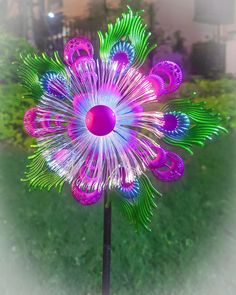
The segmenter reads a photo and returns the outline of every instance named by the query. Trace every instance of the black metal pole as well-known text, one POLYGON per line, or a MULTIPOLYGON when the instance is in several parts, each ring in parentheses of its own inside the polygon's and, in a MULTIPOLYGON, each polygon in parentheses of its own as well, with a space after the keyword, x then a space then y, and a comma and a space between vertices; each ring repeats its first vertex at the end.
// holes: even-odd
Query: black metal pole
POLYGON ((110 293, 110 271, 111 251, 111 205, 110 200, 109 200, 107 191, 105 191, 104 196, 104 218, 103 239, 103 262, 102 283, 102 295, 109 295, 110 293))

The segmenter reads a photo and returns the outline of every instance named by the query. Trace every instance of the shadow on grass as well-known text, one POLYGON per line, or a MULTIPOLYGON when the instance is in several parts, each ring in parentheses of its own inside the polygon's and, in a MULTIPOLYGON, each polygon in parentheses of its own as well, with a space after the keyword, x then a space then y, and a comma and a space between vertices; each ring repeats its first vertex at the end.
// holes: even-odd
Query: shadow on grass
MULTIPOLYGON (((114 203, 113 208, 112 259, 112 294, 120 295, 137 294, 178 294, 171 291, 182 287, 189 278, 187 274, 192 269, 197 269, 204 259, 210 255, 218 255, 216 251, 211 251, 216 243, 220 243, 221 232, 225 230, 225 223, 234 208, 232 204, 232 198, 235 194, 235 188, 233 188, 235 136, 232 134, 218 139, 213 143, 209 144, 203 149, 196 149, 195 156, 187 161, 185 176, 180 182, 162 186, 156 183, 160 191, 165 191, 165 196, 158 202, 158 208, 154 213, 151 233, 142 232, 137 234, 134 229, 121 214, 114 203)), ((40 283, 51 290, 50 294, 62 295, 67 294, 99 294, 101 275, 102 249, 102 203, 88 208, 79 206, 71 197, 68 189, 60 195, 56 192, 37 191, 29 192, 25 184, 20 182, 27 162, 25 153, 14 148, 8 147, 1 147, 1 205, 3 209, 1 213, 1 222, 7 223, 7 238, 17 251, 13 254, 22 258, 24 266, 29 272, 36 273, 40 283)), ((189 286, 186 295, 195 294, 189 286)))

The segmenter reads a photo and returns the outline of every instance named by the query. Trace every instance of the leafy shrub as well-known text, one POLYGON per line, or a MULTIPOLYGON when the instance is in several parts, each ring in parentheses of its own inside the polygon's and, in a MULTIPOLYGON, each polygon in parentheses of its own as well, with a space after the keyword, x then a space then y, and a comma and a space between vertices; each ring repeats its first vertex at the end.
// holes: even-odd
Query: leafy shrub
POLYGON ((221 114, 222 120, 225 127, 230 128, 236 128, 236 107, 235 109, 236 101, 236 79, 228 79, 224 78, 219 80, 202 80, 198 79, 183 84, 178 94, 179 97, 186 97, 193 96, 195 101, 206 101, 206 106, 210 108, 214 108, 217 112, 221 114))
POLYGON ((15 84, 11 83, 11 84, 0 85, 0 141, 9 143, 13 145, 17 145, 23 147, 29 147, 33 143, 33 139, 26 134, 23 127, 23 117, 26 110, 30 107, 34 105, 33 100, 29 98, 23 97, 25 90, 19 84, 15 84))
POLYGON ((36 51, 25 39, 21 38, 15 37, 0 30, 0 53, 1 57, 0 68, 0 129, 0 141, 24 147, 29 147, 33 142, 32 138, 26 135, 23 129, 23 118, 25 110, 34 104, 32 99, 23 97, 25 90, 17 83, 19 79, 18 77, 17 70, 21 59, 20 54, 24 55, 36 52, 36 51))
POLYGON ((21 53, 22 55, 36 52, 36 49, 31 46, 25 39, 21 38, 15 37, 0 30, 0 54, 1 58, 0 67, 0 83, 7 83, 16 82, 18 81, 17 70, 18 65, 20 61, 20 57, 21 53))

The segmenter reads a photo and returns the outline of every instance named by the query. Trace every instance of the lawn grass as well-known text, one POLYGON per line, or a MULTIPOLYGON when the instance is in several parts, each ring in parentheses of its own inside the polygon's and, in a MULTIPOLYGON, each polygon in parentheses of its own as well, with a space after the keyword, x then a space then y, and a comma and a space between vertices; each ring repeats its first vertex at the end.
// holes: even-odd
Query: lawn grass
MULTIPOLYGON (((219 253, 228 218, 236 208, 232 198, 236 196, 234 183, 235 177, 234 160, 235 152, 235 134, 218 137, 214 143, 210 143, 203 149, 197 147, 193 159, 185 154, 186 164, 185 177, 179 182, 166 185, 155 182, 160 191, 164 192, 164 197, 158 201, 158 208, 154 213, 151 233, 145 232, 136 233, 134 229, 121 214, 115 202, 113 207, 112 250, 112 273, 111 277, 112 295, 139 295, 206 294, 193 289, 193 280, 198 280, 215 277, 215 273, 206 272, 205 268, 219 253)), ((4 145, 1 149, 0 161, 1 169, 0 180, 1 208, 0 223, 6 225, 6 235, 9 245, 14 245, 16 251, 11 252, 15 260, 19 259, 23 260, 23 268, 30 273, 35 273, 41 285, 49 290, 49 294, 66 295, 97 295, 100 291, 102 252, 102 203, 88 208, 79 206, 70 195, 68 187, 60 196, 57 192, 37 191, 29 192, 25 184, 20 182, 27 162, 26 153, 15 148, 4 145)))

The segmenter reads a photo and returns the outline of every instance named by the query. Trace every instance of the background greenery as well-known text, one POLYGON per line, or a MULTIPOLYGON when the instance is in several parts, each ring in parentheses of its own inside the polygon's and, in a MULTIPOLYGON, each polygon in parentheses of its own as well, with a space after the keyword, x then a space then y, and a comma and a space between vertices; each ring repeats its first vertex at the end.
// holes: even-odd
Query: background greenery
POLYGON ((0 27, 0 57, 1 55, 0 64, 0 83, 13 83, 19 81, 17 74, 18 65, 20 61, 21 57, 27 54, 34 53, 36 52, 36 49, 31 46, 24 38, 17 37, 12 35, 8 33, 0 27))
POLYGON ((228 128, 236 128, 236 107, 235 109, 236 101, 236 82, 235 78, 231 77, 224 77, 218 80, 194 79, 190 82, 183 83, 178 94, 179 97, 192 97, 193 95, 195 101, 205 101, 208 107, 214 109, 221 114, 223 121, 224 126, 228 128))

